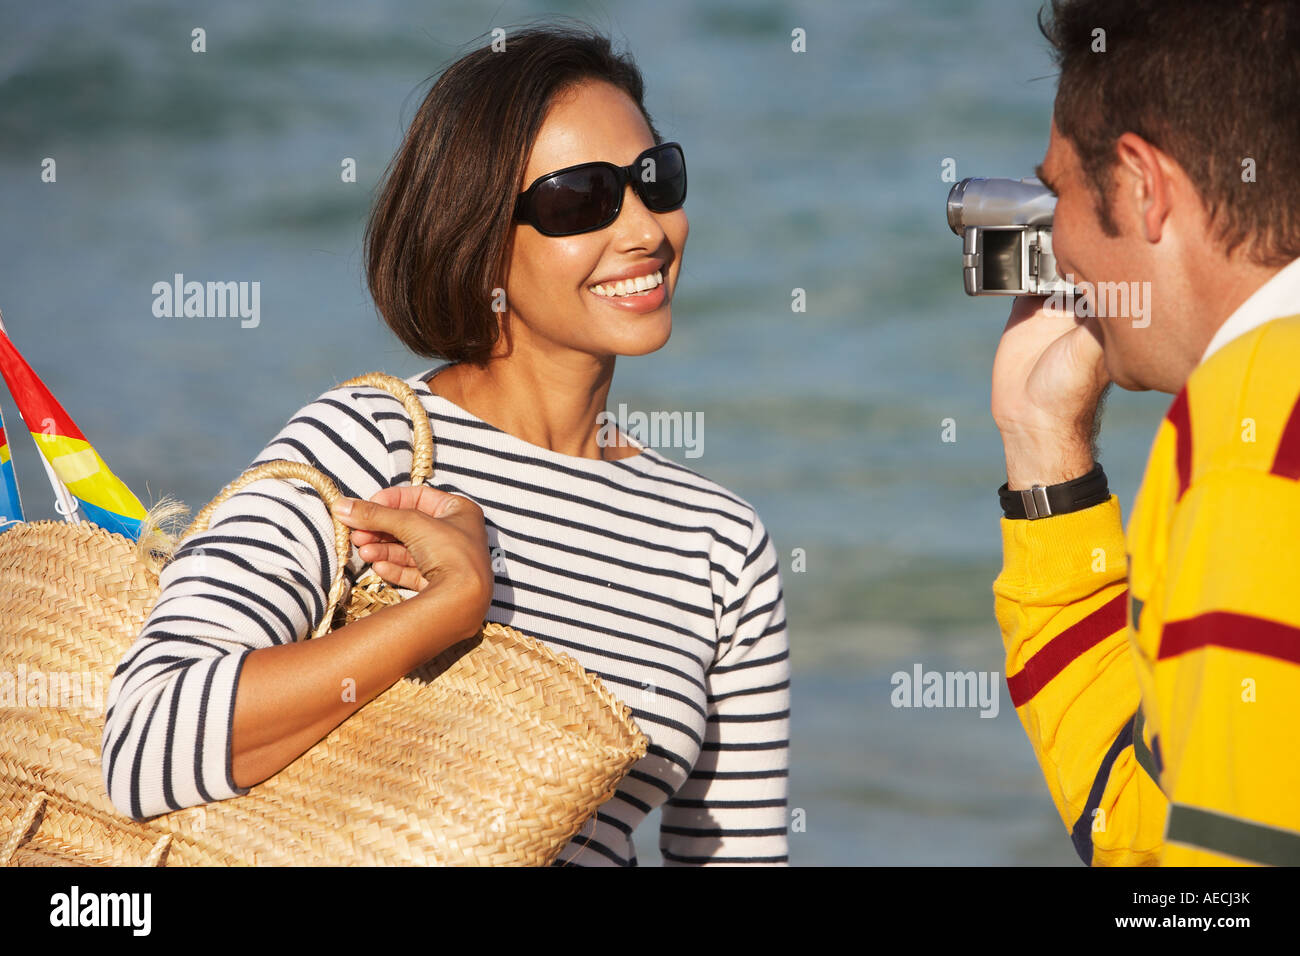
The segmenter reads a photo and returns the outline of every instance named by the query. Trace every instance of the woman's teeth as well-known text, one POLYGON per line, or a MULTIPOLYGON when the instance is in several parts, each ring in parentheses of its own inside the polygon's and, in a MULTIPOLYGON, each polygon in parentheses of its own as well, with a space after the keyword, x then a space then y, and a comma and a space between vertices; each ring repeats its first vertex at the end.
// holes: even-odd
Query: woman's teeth
POLYGON ((590 291, 597 295, 608 297, 618 297, 630 295, 642 294, 655 288, 664 282, 661 271, 657 271, 650 275, 609 283, 600 284, 590 287, 590 291))

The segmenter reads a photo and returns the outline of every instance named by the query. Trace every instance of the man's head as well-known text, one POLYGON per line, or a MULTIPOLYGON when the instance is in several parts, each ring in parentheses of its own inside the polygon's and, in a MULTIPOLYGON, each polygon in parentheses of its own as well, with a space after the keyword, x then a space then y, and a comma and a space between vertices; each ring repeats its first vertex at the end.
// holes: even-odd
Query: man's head
POLYGON ((1257 286, 1300 253, 1300 56, 1300 0, 1052 0, 1050 17, 1039 24, 1052 45, 1060 76, 1050 143, 1039 175, 1059 196, 1052 237, 1060 271, 1092 285, 1107 283, 1109 304, 1130 300, 1125 314, 1104 314, 1100 295, 1094 296, 1110 374, 1123 387, 1178 391, 1218 326, 1257 286), (1137 306, 1132 298, 1149 288, 1151 298, 1137 306))

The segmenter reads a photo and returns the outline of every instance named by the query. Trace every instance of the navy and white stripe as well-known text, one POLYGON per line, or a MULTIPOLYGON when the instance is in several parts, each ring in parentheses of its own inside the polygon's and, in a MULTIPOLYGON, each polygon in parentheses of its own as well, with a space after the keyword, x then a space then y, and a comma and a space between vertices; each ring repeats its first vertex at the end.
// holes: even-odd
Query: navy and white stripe
MULTIPOLYGON (((776 549, 752 506, 715 483, 647 448, 628 459, 605 461, 573 457, 535 446, 490 425, 429 390, 425 383, 441 366, 409 378, 430 417, 434 435, 434 487, 472 498, 483 510, 497 568, 489 620, 509 625, 573 656, 630 707, 651 745, 616 793, 560 854, 561 865, 636 865, 631 832, 655 807, 663 806, 660 846, 665 864, 787 863, 789 667, 785 612, 776 549)), ((303 483, 272 479, 251 484, 215 510, 209 530, 190 538, 161 576, 162 596, 111 682, 104 738, 104 776, 114 805, 129 816, 144 817, 245 793, 231 780, 229 739, 240 666, 251 650, 302 639, 319 623, 334 565, 331 519, 321 499, 303 483)), ((347 496, 367 499, 381 488, 410 481, 411 427, 403 405, 382 389, 333 388, 297 413, 251 463, 280 458, 309 463, 331 477, 347 496)), ((346 572, 350 582, 366 567, 354 549, 346 572)))

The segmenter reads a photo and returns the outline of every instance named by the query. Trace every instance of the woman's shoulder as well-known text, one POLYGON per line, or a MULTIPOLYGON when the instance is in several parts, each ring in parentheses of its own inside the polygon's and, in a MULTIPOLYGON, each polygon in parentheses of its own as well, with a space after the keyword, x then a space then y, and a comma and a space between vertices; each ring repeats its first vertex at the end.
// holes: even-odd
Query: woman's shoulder
POLYGON ((766 529, 756 507, 747 499, 696 468, 671 459, 654 447, 645 447, 640 454, 622 461, 642 478, 647 491, 661 495, 703 514, 712 515, 716 526, 742 547, 747 558, 767 544, 766 529))
POLYGON ((645 446, 641 453, 620 460, 651 481, 666 488, 675 488, 691 498, 709 502, 731 514, 748 519, 755 515, 755 508, 750 502, 696 468, 687 465, 670 458, 653 446, 645 446))
MULTIPOLYGON (((364 379, 372 374, 402 381, 398 376, 391 376, 386 373, 361 374, 329 387, 301 406, 288 420, 289 424, 300 421, 320 422, 350 434, 349 421, 359 426, 367 422, 373 424, 386 418, 388 413, 405 410, 401 397, 382 385, 354 381, 354 378, 364 379)), ((411 386, 412 380, 406 379, 406 384, 411 386)))
POLYGON ((409 469, 411 425, 409 416, 400 399, 381 386, 368 384, 346 384, 350 379, 330 387, 298 408, 251 462, 250 466, 269 460, 284 459, 309 464, 333 479, 343 492, 351 496, 367 497, 375 490, 397 483, 403 468, 409 469))

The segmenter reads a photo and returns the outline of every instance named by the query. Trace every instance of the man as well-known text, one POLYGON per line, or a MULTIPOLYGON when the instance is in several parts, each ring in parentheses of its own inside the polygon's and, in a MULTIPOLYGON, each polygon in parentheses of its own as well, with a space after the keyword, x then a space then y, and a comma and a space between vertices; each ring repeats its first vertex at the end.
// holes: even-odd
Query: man
POLYGON ((1004 567, 993 585, 1011 695, 1044 771, 1049 790, 1083 860, 1092 865, 1300 864, 1300 175, 1300 4, 1294 0, 1055 0, 1044 28, 1061 70, 1050 139, 1039 177, 1058 195, 1053 236, 1059 271, 1077 283, 1123 283, 1131 308, 1114 310, 1124 297, 1093 295, 1071 313, 1047 307, 1042 299, 1016 301, 994 361, 991 405, 1004 444, 1008 481, 1002 492, 1004 567), (1130 390, 1156 389, 1176 396, 1159 427, 1125 540, 1119 507, 1093 457, 1096 413, 1110 381, 1130 390))

